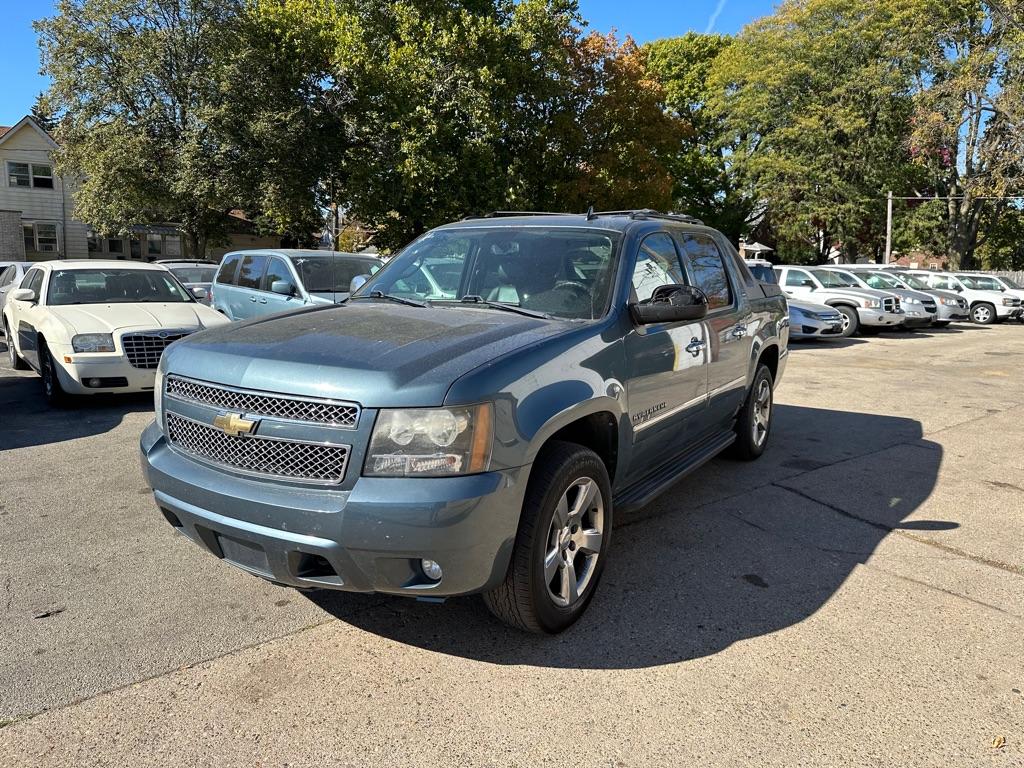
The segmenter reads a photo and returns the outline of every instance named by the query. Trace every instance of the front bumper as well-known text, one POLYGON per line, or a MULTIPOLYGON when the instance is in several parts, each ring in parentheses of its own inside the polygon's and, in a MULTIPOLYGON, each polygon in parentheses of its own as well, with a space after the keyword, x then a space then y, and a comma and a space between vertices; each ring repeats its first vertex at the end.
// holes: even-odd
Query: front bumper
POLYGON ((996 306, 996 314, 999 319, 1008 319, 1013 320, 1021 318, 1024 313, 1024 308, 1018 307, 1011 307, 998 304, 996 306))
POLYGON ((304 486, 281 482, 244 478, 199 464, 171 450, 155 422, 143 433, 140 446, 143 473, 165 518, 177 531, 220 558, 262 578, 300 588, 330 588, 350 591, 444 597, 484 591, 501 583, 509 565, 530 467, 452 478, 358 478, 351 490, 304 486), (444 576, 437 583, 426 578, 418 564, 425 558, 441 564, 444 576))
POLYGON ((905 319, 905 315, 902 311, 898 312, 888 312, 881 309, 869 308, 862 307, 857 309, 859 319, 862 324, 870 326, 878 326, 883 327, 901 325, 905 319))
POLYGON ((69 346, 62 351, 52 350, 56 364, 56 371, 63 389, 70 394, 81 395, 107 393, 125 393, 153 391, 156 370, 135 368, 120 354, 92 354, 74 353, 69 346), (91 379, 124 380, 117 386, 105 386, 95 387, 87 386, 83 383, 91 379))
POLYGON ((931 325, 935 316, 933 313, 929 313, 923 306, 917 309, 917 305, 904 305, 902 311, 903 317, 902 326, 908 328, 919 328, 926 327, 931 325))
POLYGON ((943 322, 966 321, 970 319, 969 310, 966 306, 964 307, 955 306, 938 303, 935 318, 936 322, 943 322))
POLYGON ((841 337, 842 331, 842 323, 841 319, 831 322, 825 321, 803 315, 790 317, 790 339, 841 337))

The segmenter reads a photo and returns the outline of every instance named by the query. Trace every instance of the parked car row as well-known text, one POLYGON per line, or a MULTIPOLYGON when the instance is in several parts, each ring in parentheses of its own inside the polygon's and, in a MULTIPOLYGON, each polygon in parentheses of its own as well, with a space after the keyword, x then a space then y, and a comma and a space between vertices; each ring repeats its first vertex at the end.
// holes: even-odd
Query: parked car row
POLYGON ((775 265, 763 260, 749 260, 748 265, 761 281, 779 285, 790 300, 790 338, 847 337, 857 334, 870 335, 885 329, 911 330, 919 328, 948 326, 951 322, 968 321, 981 324, 1024 319, 1024 290, 1007 278, 968 272, 943 272, 903 268, 892 265, 775 265))

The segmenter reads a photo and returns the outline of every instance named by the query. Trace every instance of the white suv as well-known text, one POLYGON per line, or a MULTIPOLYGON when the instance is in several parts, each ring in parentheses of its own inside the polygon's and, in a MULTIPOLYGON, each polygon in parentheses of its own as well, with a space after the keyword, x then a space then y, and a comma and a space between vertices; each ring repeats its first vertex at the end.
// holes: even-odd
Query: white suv
POLYGON ((998 290, 989 290, 972 287, 977 284, 974 280, 968 281, 966 275, 959 276, 953 273, 924 270, 907 270, 908 273, 927 283, 932 288, 956 292, 967 300, 970 308, 970 317, 975 323, 990 324, 1008 319, 1017 319, 1022 315, 1021 299, 998 290))
MULTIPOLYGON (((958 278, 970 288, 976 289, 997 291, 1011 297, 1015 297, 1021 300, 1024 310, 1024 288, 1008 277, 986 273, 954 273, 958 278)), ((1024 313, 1016 319, 1024 321, 1024 313)))
POLYGON ((852 278, 828 267, 809 267, 789 265, 775 266, 781 288, 787 296, 803 299, 830 306, 837 310, 842 316, 842 336, 850 337, 860 330, 871 332, 882 328, 899 326, 905 319, 898 296, 884 291, 858 287, 852 278))

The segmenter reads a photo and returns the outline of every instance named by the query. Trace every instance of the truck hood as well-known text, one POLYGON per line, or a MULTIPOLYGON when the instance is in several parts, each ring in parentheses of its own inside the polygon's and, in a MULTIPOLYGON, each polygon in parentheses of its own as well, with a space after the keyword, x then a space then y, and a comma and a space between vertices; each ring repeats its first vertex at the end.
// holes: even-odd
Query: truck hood
POLYGON ((223 324, 224 318, 211 309, 198 303, 187 302, 147 303, 124 303, 83 305, 49 306, 47 310, 65 325, 71 333, 113 333, 127 329, 174 329, 193 330, 223 324))
POLYGON ((226 326, 192 336, 170 347, 164 357, 166 371, 221 384, 271 392, 354 401, 366 407, 399 407, 440 405, 454 380, 499 356, 579 327, 578 323, 526 317, 509 312, 465 306, 417 308, 383 301, 317 307, 226 326))

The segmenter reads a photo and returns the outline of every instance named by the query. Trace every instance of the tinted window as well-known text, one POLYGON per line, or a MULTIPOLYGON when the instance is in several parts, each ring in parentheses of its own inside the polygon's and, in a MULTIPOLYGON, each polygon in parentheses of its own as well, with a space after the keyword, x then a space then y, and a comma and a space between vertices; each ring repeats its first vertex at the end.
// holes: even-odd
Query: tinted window
POLYGON ((687 235, 684 239, 684 252, 689 264, 695 285, 707 295, 709 311, 732 304, 732 296, 726 268, 718 248, 710 237, 703 235, 687 235))
POLYGON ((268 291, 272 290, 273 283, 277 281, 287 281, 292 284, 294 280, 287 266, 283 260, 275 257, 270 259, 263 280, 262 286, 263 290, 268 291))
POLYGON ((217 282, 227 284, 234 284, 235 275, 239 264, 241 260, 241 255, 235 254, 225 258, 217 274, 216 279, 217 282))
POLYGON ((772 284, 778 284, 778 278, 773 268, 765 265, 759 265, 747 264, 747 267, 756 279, 762 282, 772 284))
POLYGON ((816 269, 812 270, 813 274, 817 279, 825 288, 846 287, 856 287, 856 283, 852 278, 835 271, 816 269))
POLYGON ((238 287, 258 289, 267 261, 267 256, 260 254, 250 254, 243 257, 241 268, 238 275, 237 283, 238 287))
POLYGON ((804 286, 805 281, 811 282, 810 274, 802 270, 788 270, 786 274, 785 285, 792 287, 800 287, 804 286))
POLYGON ((10 266, 0 271, 0 287, 3 287, 11 283, 14 277, 15 267, 10 266))
POLYGON ((642 303, 649 300, 657 287, 669 284, 681 284, 686 282, 674 243, 671 237, 665 233, 656 233, 646 237, 641 244, 634 269, 632 281, 637 300, 642 303))

